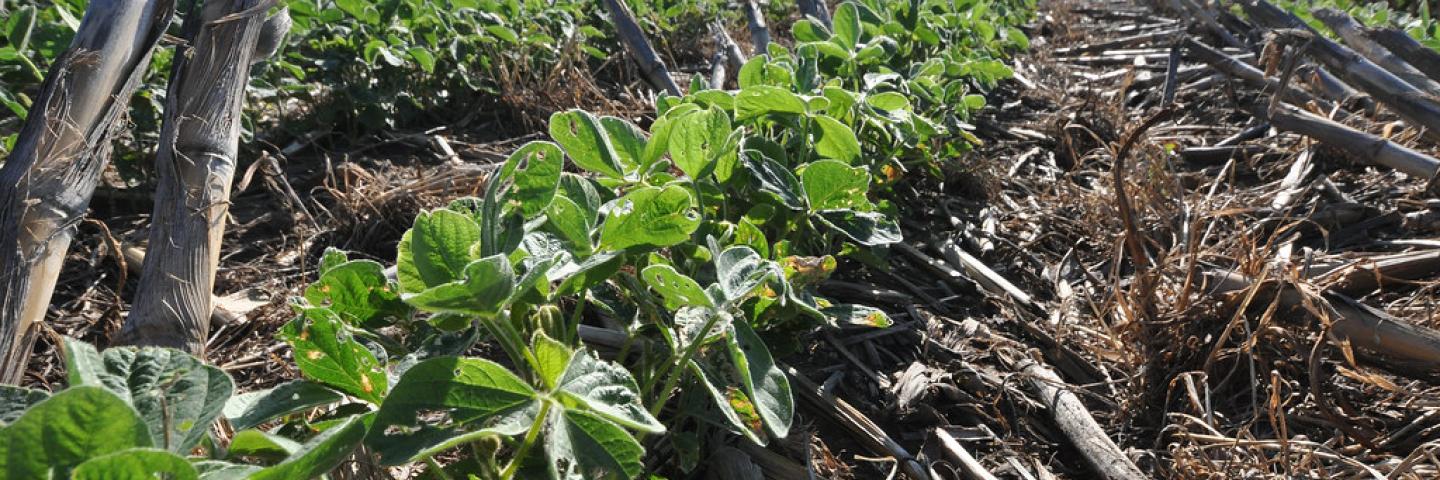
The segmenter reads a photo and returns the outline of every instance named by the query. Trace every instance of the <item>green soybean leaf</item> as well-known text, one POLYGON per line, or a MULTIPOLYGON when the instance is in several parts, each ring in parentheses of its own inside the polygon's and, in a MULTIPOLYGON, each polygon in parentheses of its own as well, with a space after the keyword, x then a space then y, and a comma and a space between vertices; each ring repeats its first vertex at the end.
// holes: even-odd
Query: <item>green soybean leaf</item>
POLYGON ((100 374, 104 372, 104 363, 101 354, 91 344, 65 336, 63 340, 67 377, 70 386, 85 385, 101 385, 100 374))
POLYGON ((0 477, 18 479, 68 478, 70 470, 89 459, 130 448, 151 446, 151 437, 142 417, 119 396, 99 386, 72 387, 36 404, 11 425, 0 431, 0 477))
POLYGON ((226 457, 233 460, 242 457, 254 457, 275 460, 283 459, 295 453, 303 446, 299 443, 286 438, 253 429, 238 431, 231 440, 226 457))
POLYGON ((278 464, 264 469, 250 476, 249 480, 282 480, 306 478, 314 478, 331 470, 352 453, 365 437, 368 425, 374 413, 361 415, 353 415, 323 431, 302 445, 298 451, 278 464))
POLYGON ((655 121, 651 126, 652 137, 646 145, 642 155, 641 170, 646 171, 668 151, 670 134, 678 120, 701 109, 695 103, 684 103, 668 110, 655 121))
POLYGON ((725 298, 724 302, 739 302, 752 293, 767 280, 773 278, 780 278, 783 274, 775 263, 764 259, 748 246, 730 246, 715 257, 716 273, 719 287, 725 298))
POLYGON ((506 305, 515 289, 515 278, 513 270, 506 256, 496 255, 470 263, 464 268, 464 279, 433 287, 405 298, 406 302, 422 310, 440 313, 454 313, 479 316, 487 318, 497 315, 506 305))
POLYGON ((107 349, 103 354, 104 370, 98 373, 100 384, 128 401, 145 420, 151 433, 151 445, 177 452, 186 452, 199 441, 219 415, 234 389, 234 382, 223 371, 179 350, 154 347, 122 347, 107 349))
POLYGON ((578 262, 572 261, 558 267, 551 272, 553 279, 561 282, 554 292, 558 295, 570 295, 599 284, 612 276, 624 264, 623 260, 626 256, 621 252, 610 251, 598 253, 578 262))
POLYGON ((827 317, 833 319, 832 323, 840 325, 861 326, 877 328, 885 328, 890 326, 894 323, 886 313, 878 309, 864 305, 840 304, 820 309, 827 317))
POLYGON ((575 402, 591 413, 628 428, 649 433, 663 432, 666 428, 644 408, 637 384, 627 369, 617 364, 599 359, 583 349, 571 356, 570 362, 557 386, 557 394, 575 402))
POLYGON ((695 306, 714 307, 713 303, 699 284, 689 277, 677 271, 669 265, 651 265, 641 272, 642 279, 653 289, 660 293, 663 298, 666 308, 673 311, 683 306, 695 306))
POLYGON ((622 179, 626 176, 622 171, 617 152, 600 121, 589 113, 581 110, 571 110, 564 112, 557 112, 550 117, 549 128, 550 136, 562 146, 578 167, 616 179, 622 179))
POLYGON ((656 187, 641 187, 616 200, 602 225, 600 243, 602 247, 619 250, 635 246, 665 247, 686 241, 698 226, 700 221, 690 191, 682 186, 674 185, 662 188, 656 187))
POLYGON ((823 156, 853 164, 859 160, 861 154, 860 145, 852 129, 832 117, 824 115, 818 115, 813 118, 818 129, 815 133, 819 136, 815 144, 816 151, 823 156))
POLYGON ((837 118, 849 118, 851 108, 856 104, 858 100, 857 94, 839 87, 828 86, 823 89, 823 95, 829 102, 826 111, 830 116, 837 118))
POLYGON ((48 392, 11 385, 0 385, 0 429, 13 422, 17 419, 31 406, 49 397, 48 392))
POLYGON ((792 210, 805 211, 808 207, 803 187, 799 179, 795 177, 789 168, 766 153, 761 146, 769 142, 747 139, 741 154, 742 164, 758 184, 759 190, 772 194, 786 207, 792 210))
POLYGON ((369 25, 378 25, 382 19, 379 12, 368 0, 336 0, 336 6, 349 15, 369 25))
POLYGON ((306 380, 295 380, 269 389, 245 393, 231 397, 224 406, 222 413, 234 429, 242 430, 254 427, 272 419, 285 415, 341 400, 341 395, 326 387, 306 380))
POLYGON ((388 384, 386 373, 372 352, 353 339, 341 320, 333 312, 323 308, 310 308, 304 310, 301 315, 283 327, 278 336, 292 345, 295 362, 304 377, 378 405, 383 398, 388 384))
POLYGON ((763 420, 753 412, 753 407, 745 404, 748 400, 743 399, 740 395, 732 395, 737 393, 744 394, 740 389, 730 386, 719 386, 714 381, 718 378, 705 371, 697 361, 691 361, 687 367, 699 388, 685 390, 701 392, 693 395, 706 397, 720 417, 721 426, 732 432, 740 435, 758 445, 765 446, 768 441, 764 434, 763 420), (743 417, 736 410, 737 405, 748 414, 743 417))
POLYGON ((866 103, 876 108, 889 111, 906 110, 910 110, 910 103, 908 97, 902 94, 895 92, 885 92, 877 94, 869 95, 865 97, 866 103))
POLYGON ((961 100, 968 110, 978 110, 983 108, 986 104, 986 100, 983 95, 973 94, 965 95, 961 100))
POLYGON ((593 251, 593 242, 591 236, 593 229, 593 224, 587 213, 573 201, 563 196, 557 196, 547 209, 546 214, 551 230, 560 237, 569 248, 577 255, 582 257, 587 256, 593 251))
POLYGON ((767 85, 759 85, 741 89, 736 98, 736 113, 737 119, 742 121, 771 113, 799 115, 807 112, 806 102, 797 95, 784 88, 767 85))
POLYGON ((770 61, 763 55, 758 55, 743 66, 737 77, 741 89, 749 88, 758 85, 772 85, 782 87, 787 87, 793 84, 791 71, 782 66, 770 61))
POLYGON ((457 437, 490 434, 514 435, 526 430, 537 403, 535 391, 524 381, 499 364, 478 358, 439 357, 420 362, 405 372, 377 414, 366 442, 380 454, 383 463, 392 465, 416 461, 434 453, 453 443, 457 437), (435 411, 445 411, 442 422, 434 425, 427 423, 435 411))
POLYGON ((741 218, 736 225, 734 237, 734 243, 749 246, 757 251, 763 257, 768 257, 770 245, 768 240, 765 235, 756 224, 745 218, 741 218))
POLYGON ((746 392, 771 435, 776 438, 785 438, 791 426, 794 412, 794 401, 790 385, 786 376, 776 365, 767 347, 747 322, 734 322, 734 339, 736 348, 732 348, 732 361, 736 368, 746 392))
POLYGON ((433 54, 429 51, 423 48, 417 47, 413 47, 406 50, 410 57, 421 67, 422 71, 428 74, 434 71, 436 60, 433 54))
POLYGON ((644 131, 637 126, 627 120, 611 116, 600 117, 600 122, 611 141, 617 156, 618 161, 625 171, 635 171, 647 163, 645 159, 645 153, 647 146, 647 139, 644 131))
POLYGON ((864 169, 850 166, 837 160, 821 160, 805 167, 800 176, 811 210, 850 209, 860 210, 869 208, 870 203, 866 197, 870 179, 869 173, 864 169))
POLYGON ((848 50, 853 50, 859 42, 861 31, 860 16, 855 4, 846 1, 837 7, 832 18, 834 33, 832 40, 848 50))
POLYGON ((1021 30, 1015 27, 1007 27, 1006 32, 1006 39, 1012 42, 1018 50, 1028 50, 1030 47, 1030 41, 1028 36, 1021 30))
POLYGON ((304 297, 312 305, 327 307, 352 324, 369 328, 376 328, 390 324, 395 320, 408 317, 410 310, 401 300, 399 294, 386 277, 382 264, 368 260, 354 260, 330 267, 320 276, 319 280, 305 289, 304 297))
POLYGON ((567 172, 562 174, 559 185, 560 191, 563 196, 575 203, 583 214, 588 229, 593 229, 598 221, 599 210, 604 200, 593 182, 586 178, 567 172))
POLYGON ((513 171, 514 179, 509 191, 508 200, 519 203, 519 209, 525 218, 532 218, 545 210, 555 196, 564 164, 564 155, 559 146, 550 142, 537 141, 526 144, 512 154, 502 168, 502 177, 508 177, 513 171))
POLYGON ((887 245, 899 242, 903 238, 898 225, 893 219, 879 212, 858 212, 851 210, 827 210, 818 212, 817 218, 824 224, 829 226, 860 245, 869 246, 878 246, 887 245))
POLYGON ((318 274, 322 276, 331 269, 335 267, 343 264, 349 261, 348 256, 346 252, 332 247, 327 247, 323 253, 318 268, 318 274))
POLYGON ((677 332, 676 339, 678 351, 689 348, 694 343, 699 342, 703 345, 721 339, 728 330, 730 323, 734 320, 733 316, 726 311, 703 307, 690 307, 686 306, 677 310, 674 315, 674 321, 677 332), (711 321, 712 317, 719 317, 714 319, 714 323, 702 338, 701 335, 706 323, 711 321))
POLYGON ((547 336, 543 331, 537 331, 532 338, 532 348, 534 352, 533 367, 540 376, 548 389, 555 389, 564 374, 574 355, 574 351, 564 344, 547 336))
POLYGON ((695 112, 678 119, 669 135, 669 152, 677 167, 692 179, 701 180, 713 172, 718 159, 729 147, 728 140, 732 130, 728 114, 718 109, 713 108, 695 112))
POLYGON ((72 480, 152 479, 183 480, 195 480, 199 478, 197 471, 186 459, 174 453, 158 449, 136 448, 121 451, 90 459, 76 467, 71 477, 72 480))
POLYGON ((192 463, 193 467, 198 471, 200 480, 244 480, 249 479, 251 475, 263 470, 263 467, 250 465, 238 464, 215 460, 205 460, 192 463))
MULTIPOLYGON (((723 111, 729 112, 734 110, 735 106, 735 95, 728 91, 716 89, 706 89, 697 91, 691 94, 692 100, 701 105, 707 108, 718 108, 723 111)), ((701 79, 700 75, 692 78, 701 79)))
POLYGON ((429 212, 423 212, 416 216, 413 227, 404 234, 398 246, 397 265, 397 277, 403 292, 413 293, 460 279, 464 268, 472 261, 471 250, 481 238, 481 226, 469 216, 452 210, 442 209, 429 212))
POLYGON ((791 28, 792 35, 797 43, 822 41, 828 38, 829 34, 824 27, 808 18, 804 18, 794 23, 791 28))
POLYGON ((551 436, 546 443, 546 451, 552 462, 565 465, 565 471, 561 472, 561 478, 614 479, 625 479, 636 478, 644 471, 642 446, 624 429, 598 416, 578 410, 565 409, 549 418, 551 436))

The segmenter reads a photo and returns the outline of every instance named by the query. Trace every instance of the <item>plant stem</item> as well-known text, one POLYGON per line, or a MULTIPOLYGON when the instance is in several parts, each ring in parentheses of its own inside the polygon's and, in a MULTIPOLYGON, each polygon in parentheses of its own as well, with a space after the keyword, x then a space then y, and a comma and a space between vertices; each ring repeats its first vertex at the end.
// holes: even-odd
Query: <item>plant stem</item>
POLYGON ((566 326, 566 338, 562 340, 568 345, 577 345, 579 341, 578 327, 582 319, 583 312, 587 304, 588 297, 582 292, 578 297, 574 311, 570 320, 566 326))
POLYGON ((545 421, 552 404, 548 398, 542 401, 541 408, 515 455, 502 473, 502 480, 511 480, 530 449, 536 441, 545 421))
POLYGON ((20 61, 27 69, 35 79, 42 81, 45 79, 44 74, 29 58, 22 54, 17 57, 20 61))
POLYGON ((453 480, 434 459, 433 457, 426 457, 425 461, 432 471, 443 480, 453 480))
POLYGON ((709 317, 697 336, 697 338, 688 345, 676 363, 671 366, 667 374, 666 382, 659 393, 660 397, 650 408, 650 414, 658 415, 671 396, 676 385, 685 372, 685 367, 704 342, 710 331, 718 320, 720 316, 719 312, 713 312, 714 314, 709 317))

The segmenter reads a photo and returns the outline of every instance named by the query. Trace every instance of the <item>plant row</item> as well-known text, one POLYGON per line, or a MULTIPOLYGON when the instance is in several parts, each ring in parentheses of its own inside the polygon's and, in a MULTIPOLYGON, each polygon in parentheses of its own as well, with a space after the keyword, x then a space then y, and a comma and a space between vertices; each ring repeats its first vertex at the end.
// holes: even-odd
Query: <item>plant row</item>
MULTIPOLYGON (((522 1, 474 0, 287 0, 282 2, 293 22, 280 57, 257 67, 250 92, 247 132, 266 131, 281 119, 294 120, 277 126, 297 134, 324 126, 352 136, 390 129, 455 122, 472 110, 453 107, 530 94, 523 89, 542 87, 552 73, 572 66, 589 71, 621 51, 597 2, 589 0, 522 1)), ((50 64, 67 48, 85 10, 86 0, 2 0, 0 6, 0 107, 14 118, 0 124, 0 154, 8 151, 50 64)), ((701 36, 709 22, 717 18, 739 18, 722 0, 646 0, 633 3, 642 26, 653 38, 701 36)), ((157 138, 171 52, 167 49, 158 49, 145 83, 132 101, 133 149, 120 152, 137 155, 157 138)))
POLYGON ((1018 26, 1029 18, 1034 4, 1022 1, 866 1, 839 4, 829 28, 807 19, 793 25, 794 48, 777 47, 743 65, 736 91, 708 90, 696 83, 685 97, 660 97, 649 131, 623 119, 570 110, 550 117, 550 140, 525 144, 492 172, 482 195, 419 214, 400 242, 393 267, 330 249, 321 259, 318 279, 293 303, 298 316, 277 334, 290 345, 302 380, 234 397, 228 376, 190 357, 163 349, 109 349, 102 357, 83 345, 70 344, 71 388, 48 399, 40 392, 9 389, 0 436, 0 460, 17 457, 5 449, 24 448, 28 463, 0 467, 19 477, 77 475, 100 468, 167 469, 185 462, 201 478, 305 478, 327 471, 362 445, 383 465, 426 463, 433 478, 622 478, 691 472, 715 446, 736 440, 764 445, 791 433, 796 407, 788 375, 776 359, 799 348, 798 338, 817 329, 887 327, 891 319, 879 308, 834 302, 815 292, 843 258, 879 264, 887 246, 903 240, 888 189, 906 176, 936 172, 978 143, 965 122, 985 104, 983 92, 1010 75, 1003 56, 1028 44, 1018 26), (104 449, 78 443, 47 447, 97 427, 99 409, 127 419, 124 435, 106 435, 104 449), (227 446, 209 439, 207 427, 222 415, 235 432, 227 446), (183 458, 198 445, 205 455, 183 458))

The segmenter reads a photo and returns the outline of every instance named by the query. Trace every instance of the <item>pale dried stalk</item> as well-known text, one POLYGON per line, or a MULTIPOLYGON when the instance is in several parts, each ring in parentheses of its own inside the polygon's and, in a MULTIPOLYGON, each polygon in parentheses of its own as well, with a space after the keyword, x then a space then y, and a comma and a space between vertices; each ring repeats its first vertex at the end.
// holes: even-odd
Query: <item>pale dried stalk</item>
MULTIPOLYGON (((201 355, 209 332, 213 299, 212 295, 238 147, 244 92, 266 22, 265 13, 275 0, 220 0, 207 2, 185 23, 189 45, 176 54, 156 165, 159 178, 146 261, 132 309, 117 339, 119 343, 173 347, 201 355)), ((288 26, 282 10, 270 24, 279 29, 288 26)), ((265 35, 284 35, 273 30, 265 35)))
POLYGON ((69 49, 56 59, 20 133, 16 147, 0 169, 0 290, 0 374, 0 382, 15 383, 21 378, 51 298, 64 257, 73 235, 74 228, 86 211, 101 171, 110 158, 112 137, 124 123, 119 121, 149 64, 153 50, 173 15, 172 0, 91 0, 69 49))

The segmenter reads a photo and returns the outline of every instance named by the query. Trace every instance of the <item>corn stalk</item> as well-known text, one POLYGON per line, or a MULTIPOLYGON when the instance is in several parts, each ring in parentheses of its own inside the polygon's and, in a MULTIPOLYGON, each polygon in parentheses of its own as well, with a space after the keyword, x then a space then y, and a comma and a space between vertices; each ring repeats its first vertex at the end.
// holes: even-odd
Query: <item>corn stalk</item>
POLYGON ((187 19, 185 29, 186 45, 180 47, 172 73, 156 162, 158 181, 147 256, 132 309, 118 337, 119 343, 165 346, 202 354, 213 308, 212 292, 237 154, 244 94, 252 63, 271 52, 257 51, 257 44, 275 45, 289 25, 288 14, 283 10, 267 21, 265 14, 276 0, 209 0, 187 19))
POLYGON ((173 0, 92 0, 69 48, 55 60, 29 113, 14 150, 0 169, 0 343, 0 382, 15 383, 21 378, 56 284, 57 278, 76 225, 86 212, 100 174, 111 154, 111 139, 124 122, 120 121, 150 62, 152 52, 173 15, 173 0))

